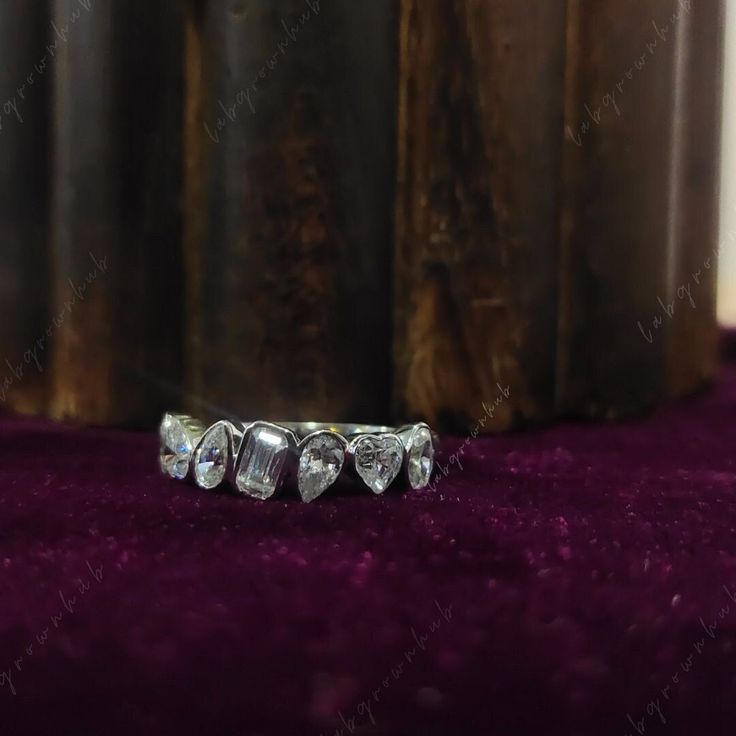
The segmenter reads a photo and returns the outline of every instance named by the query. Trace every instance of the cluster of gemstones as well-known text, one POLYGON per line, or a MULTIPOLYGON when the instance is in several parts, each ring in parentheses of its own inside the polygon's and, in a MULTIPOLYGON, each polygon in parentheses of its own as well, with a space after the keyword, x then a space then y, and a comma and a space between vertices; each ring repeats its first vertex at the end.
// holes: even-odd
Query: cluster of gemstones
POLYGON ((367 432, 344 435, 332 429, 320 429, 300 437, 288 426, 260 421, 241 426, 225 419, 207 427, 194 418, 185 415, 166 413, 160 425, 160 467, 165 474, 177 480, 192 479, 200 488, 211 490, 220 487, 226 480, 240 493, 261 500, 269 499, 281 488, 286 479, 295 475, 298 492, 305 502, 313 501, 330 488, 346 468, 375 494, 383 494, 402 473, 408 486, 417 490, 428 487, 434 466, 434 439, 430 428, 424 423, 411 424, 389 432, 367 432))

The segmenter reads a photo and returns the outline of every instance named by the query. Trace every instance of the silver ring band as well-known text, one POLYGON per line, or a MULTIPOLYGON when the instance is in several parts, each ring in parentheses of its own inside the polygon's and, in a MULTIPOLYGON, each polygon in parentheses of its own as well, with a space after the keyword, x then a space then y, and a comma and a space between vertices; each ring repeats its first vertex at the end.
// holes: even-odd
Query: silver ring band
POLYGON ((315 432, 322 431, 331 431, 340 434, 344 437, 348 437, 357 434, 363 434, 370 433, 374 434, 395 433, 397 428, 387 426, 362 424, 356 423, 323 423, 310 421, 310 422, 279 421, 274 423, 291 430, 301 439, 315 432))
POLYGON ((318 498, 340 478, 344 471, 361 482, 377 495, 385 492, 402 473, 407 486, 416 490, 427 488, 431 478, 437 437, 425 422, 394 427, 355 423, 279 422, 256 421, 244 423, 221 420, 208 427, 189 415, 168 413, 163 416, 159 431, 160 442, 159 463, 163 473, 177 480, 191 479, 200 489, 213 490, 227 481, 238 493, 261 500, 269 499, 291 478, 296 478, 296 488, 305 503, 318 498))

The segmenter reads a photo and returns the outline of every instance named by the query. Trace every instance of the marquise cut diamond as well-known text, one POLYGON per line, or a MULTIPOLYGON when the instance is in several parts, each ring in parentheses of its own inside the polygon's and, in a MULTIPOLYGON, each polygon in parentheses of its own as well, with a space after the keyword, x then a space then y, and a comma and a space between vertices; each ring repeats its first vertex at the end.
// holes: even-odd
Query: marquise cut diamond
POLYGON ((303 501, 311 502, 327 490, 336 480, 343 466, 345 457, 344 445, 336 434, 324 433, 307 440, 302 450, 299 461, 298 478, 298 488, 303 501))
POLYGON ((415 430, 411 438, 407 461, 407 477, 412 488, 416 490, 426 488, 430 480, 434 465, 434 449, 431 432, 427 426, 420 425, 415 430))
POLYGON ((195 438, 185 424, 181 417, 170 414, 166 414, 163 419, 159 430, 160 444, 160 453, 159 457, 161 470, 174 479, 181 480, 187 477, 191 457, 195 442, 195 438))
POLYGON ((370 489, 377 494, 383 493, 390 485, 399 473, 403 462, 403 445, 397 437, 389 435, 382 436, 367 436, 359 438, 355 443, 354 452, 355 468, 358 474, 370 489))

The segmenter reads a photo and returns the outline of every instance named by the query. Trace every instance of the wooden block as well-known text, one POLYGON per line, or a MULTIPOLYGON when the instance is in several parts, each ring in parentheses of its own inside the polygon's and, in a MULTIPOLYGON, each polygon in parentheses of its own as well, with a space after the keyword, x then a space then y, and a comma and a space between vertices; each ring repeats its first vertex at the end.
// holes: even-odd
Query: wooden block
POLYGON ((0 408, 30 413, 42 413, 47 409, 50 354, 49 320, 47 293, 49 284, 47 238, 49 197, 48 178, 49 95, 50 65, 44 61, 49 25, 49 14, 46 0, 6 0, 0 4, 0 192, 0 349, 0 408))
POLYGON ((399 151, 395 268, 395 412, 401 417, 422 417, 439 428, 466 430, 500 399, 492 417, 486 417, 485 430, 505 429, 518 422, 550 419, 554 406, 559 214, 565 48, 565 1, 498 0, 482 3, 465 0, 401 0, 399 151), (511 390, 507 399, 500 390, 511 390))
POLYGON ((53 401, 53 415, 94 423, 138 425, 153 423, 164 408, 182 401, 178 391, 183 339, 180 203, 182 106, 183 13, 177 0, 153 3, 143 0, 122 3, 99 0, 88 6, 79 0, 54 1, 56 129, 53 225, 55 274, 53 314, 56 322, 53 401))
POLYGON ((396 18, 393 0, 319 2, 315 0, 215 0, 190 6, 187 40, 187 109, 186 262, 190 277, 187 296, 189 412, 264 418, 386 420, 389 412, 391 321, 390 261, 395 139, 395 56, 396 18))
POLYGON ((650 342, 645 337, 653 320, 664 316, 660 304, 670 301, 677 244, 673 238, 671 190, 674 152, 672 121, 675 110, 675 71, 680 50, 675 38, 679 0, 593 2, 570 0, 568 16, 568 47, 560 282, 561 292, 557 398, 559 412, 611 418, 643 410, 666 396, 667 327, 650 342), (669 37, 661 38, 663 27, 669 26, 669 37))
MULTIPOLYGON (((691 392, 714 378, 717 372, 719 335, 716 312, 718 248, 719 187, 725 14, 725 4, 720 0, 692 0, 682 18, 675 41, 680 47, 676 72, 675 160, 673 167, 676 176, 672 191, 675 256, 670 302, 675 306, 670 326, 668 346, 668 386, 670 394, 676 396, 691 392)), ((736 203, 726 203, 726 207, 735 207, 736 203)))

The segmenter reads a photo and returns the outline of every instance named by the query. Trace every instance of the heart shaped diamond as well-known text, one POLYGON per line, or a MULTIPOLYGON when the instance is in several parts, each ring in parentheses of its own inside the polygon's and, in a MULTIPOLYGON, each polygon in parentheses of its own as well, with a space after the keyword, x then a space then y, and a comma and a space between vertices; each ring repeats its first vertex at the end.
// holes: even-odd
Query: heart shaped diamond
POLYGON ((355 468, 359 476, 375 494, 381 494, 388 488, 398 474, 402 466, 404 449, 400 439, 393 435, 384 435, 378 436, 366 435, 354 441, 353 449, 355 468))

